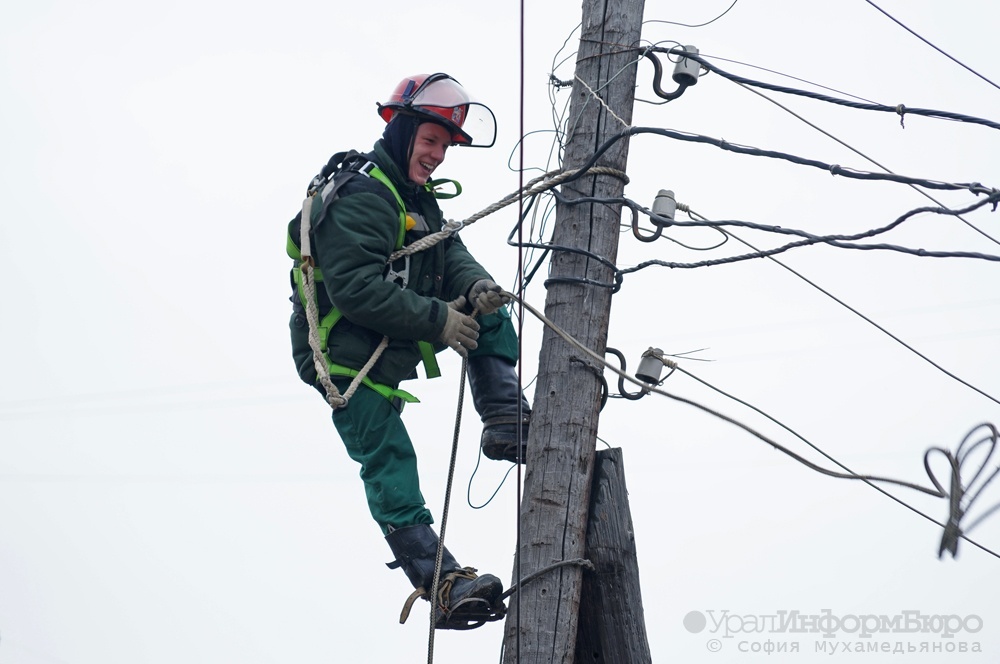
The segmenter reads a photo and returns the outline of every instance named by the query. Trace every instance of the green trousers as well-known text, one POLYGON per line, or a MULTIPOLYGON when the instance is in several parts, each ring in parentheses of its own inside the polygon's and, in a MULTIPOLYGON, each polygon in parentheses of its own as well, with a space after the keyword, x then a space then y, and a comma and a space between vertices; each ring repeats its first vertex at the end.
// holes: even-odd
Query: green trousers
MULTIPOLYGON (((416 454, 400 413, 390 400, 362 385, 355 393, 346 407, 333 411, 332 419, 350 457, 361 465, 360 476, 364 485, 370 513, 385 534, 392 528, 434 523, 420 490, 416 454)), ((503 308, 498 313, 482 317, 478 347, 470 356, 492 355, 507 358, 512 364, 517 362, 517 338, 508 312, 503 308)), ((334 378, 333 382, 342 393, 351 383, 350 378, 334 378)))

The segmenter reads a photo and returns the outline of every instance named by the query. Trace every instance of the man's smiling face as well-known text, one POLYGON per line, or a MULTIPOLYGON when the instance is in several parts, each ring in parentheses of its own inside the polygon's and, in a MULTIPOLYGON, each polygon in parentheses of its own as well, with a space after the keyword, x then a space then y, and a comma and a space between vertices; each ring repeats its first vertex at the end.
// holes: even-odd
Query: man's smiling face
POLYGON ((425 184, 433 172, 444 160, 446 152, 451 143, 451 134, 447 129, 433 122, 422 122, 417 129, 410 158, 408 175, 411 180, 418 184, 425 184))

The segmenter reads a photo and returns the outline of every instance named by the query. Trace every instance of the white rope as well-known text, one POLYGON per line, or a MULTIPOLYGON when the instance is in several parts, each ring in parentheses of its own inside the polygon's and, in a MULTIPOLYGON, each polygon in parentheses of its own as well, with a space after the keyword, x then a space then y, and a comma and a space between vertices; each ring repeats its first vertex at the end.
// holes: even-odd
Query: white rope
POLYGON ((372 356, 354 378, 343 396, 332 381, 326 359, 319 336, 319 315, 317 303, 313 264, 309 234, 311 227, 311 217, 312 203, 314 196, 310 195, 304 200, 301 221, 300 243, 302 284, 306 302, 306 315, 309 329, 308 340, 313 353, 314 366, 319 380, 325 392, 328 403, 334 409, 345 407, 350 399, 387 346, 390 339, 385 335, 372 356))
POLYGON ((345 402, 351 398, 364 378, 374 365, 390 341, 388 336, 383 336, 383 338, 371 357, 354 378, 348 388, 343 395, 345 402))
MULTIPOLYGON (((524 300, 511 293, 504 291, 504 295, 521 304, 533 315, 547 327, 573 347, 586 355, 601 366, 610 370, 646 391, 652 392, 678 400, 676 396, 651 386, 608 362, 605 358, 584 345, 524 300)), ((669 368, 677 368, 677 363, 672 360, 660 357, 659 359, 669 368)), ((718 414, 709 410, 710 414, 718 414)))
MULTIPOLYGON (((300 243, 302 283, 306 301, 306 310, 309 333, 308 337, 318 378, 326 394, 328 403, 335 409, 345 406, 387 346, 390 341, 385 335, 372 356, 354 378, 348 389, 342 395, 332 381, 319 336, 319 314, 316 302, 316 288, 309 233, 311 229, 311 213, 314 194, 304 200, 301 221, 300 243)), ((387 260, 387 264, 431 247, 469 225, 526 196, 534 195, 551 189, 579 173, 579 169, 567 171, 551 171, 530 181, 522 188, 463 221, 446 221, 442 230, 418 240, 392 253, 387 260)), ((593 175, 610 175, 628 180, 627 175, 621 171, 609 167, 593 166, 586 173, 593 175)))
MULTIPOLYGON (((524 196, 531 196, 551 189, 579 173, 579 169, 566 171, 551 171, 530 181, 521 189, 509 195, 463 221, 448 221, 442 230, 420 239, 390 255, 388 262, 391 263, 403 256, 410 255, 433 246, 462 229, 491 214, 519 200, 524 196)), ((601 166, 594 166, 587 170, 587 175, 609 175, 621 178, 628 182, 627 174, 619 170, 601 166)))
POLYGON ((309 329, 308 336, 309 345, 313 352, 313 362, 319 380, 325 391, 328 402, 332 408, 339 408, 347 403, 331 380, 319 337, 319 316, 316 301, 316 293, 309 235, 311 224, 311 213, 314 195, 309 195, 304 199, 300 227, 300 252, 302 261, 300 266, 302 283, 305 299, 306 315, 309 329))

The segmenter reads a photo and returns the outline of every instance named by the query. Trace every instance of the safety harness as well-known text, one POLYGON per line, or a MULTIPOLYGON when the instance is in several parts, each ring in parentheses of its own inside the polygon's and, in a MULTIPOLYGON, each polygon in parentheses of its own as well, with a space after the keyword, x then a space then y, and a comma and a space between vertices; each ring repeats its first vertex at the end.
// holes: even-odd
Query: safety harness
MULTIPOLYGON (((307 196, 320 199, 318 204, 308 206, 310 226, 324 217, 329 206, 338 198, 340 189, 354 177, 361 175, 373 178, 386 186, 396 200, 399 211, 399 228, 394 247, 396 251, 402 248, 406 231, 415 226, 415 220, 407 214, 404 202, 388 176, 374 163, 355 151, 335 154, 310 184, 307 196)), ((328 351, 328 341, 331 330, 342 319, 342 311, 333 306, 319 321, 317 330, 323 355, 330 375, 354 378, 359 375, 359 371, 332 361, 328 351)), ((286 254, 296 262, 291 273, 301 304, 306 309, 309 305, 303 277, 303 255, 290 223, 286 240, 286 254)), ((362 376, 362 383, 388 399, 411 403, 420 401, 406 390, 375 382, 366 376, 362 376)), ((384 278, 405 289, 409 282, 410 256, 406 255, 386 267, 384 278)), ((433 345, 425 341, 417 341, 427 378, 435 378, 441 375, 437 362, 433 345)), ((323 282, 323 276, 319 268, 312 266, 313 281, 323 282)), ((435 195, 441 198, 452 197, 460 193, 461 189, 457 182, 452 181, 456 186, 456 194, 435 195)), ((429 189, 440 183, 428 182, 429 189)), ((304 258, 311 261, 311 255, 304 258)))

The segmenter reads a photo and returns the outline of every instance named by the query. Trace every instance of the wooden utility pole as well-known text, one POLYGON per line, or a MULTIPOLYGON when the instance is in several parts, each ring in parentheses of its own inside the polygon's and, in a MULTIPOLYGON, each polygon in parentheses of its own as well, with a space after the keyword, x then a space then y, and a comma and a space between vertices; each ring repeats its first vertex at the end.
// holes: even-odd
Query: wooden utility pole
POLYGON ((586 557, 594 567, 594 571, 585 573, 582 591, 576 654, 576 661, 582 664, 652 664, 645 627, 634 534, 625 480, 622 449, 615 448, 598 452, 596 456, 586 544, 586 557))
MULTIPOLYGON (((593 363, 547 328, 543 336, 531 423, 521 515, 520 544, 514 571, 515 581, 552 564, 584 557, 601 388, 593 363)), ((567 130, 564 169, 578 169, 610 137, 623 131, 631 121, 638 53, 629 47, 639 44, 644 0, 584 0, 581 36, 567 130)), ((575 654, 582 579, 581 567, 561 566, 530 582, 511 599, 505 630, 504 664, 572 664, 575 654)), ((592 283, 612 284, 612 270, 590 257, 555 249, 552 255, 545 311, 547 317, 593 351, 602 352, 606 345, 612 290, 592 283)), ((577 248, 616 261, 621 206, 598 204, 558 205, 552 245, 577 248)), ((561 187, 568 200, 584 197, 621 198, 625 182, 611 175, 586 176, 561 187)), ((628 148, 627 137, 606 151, 598 164, 625 172, 628 148)))

